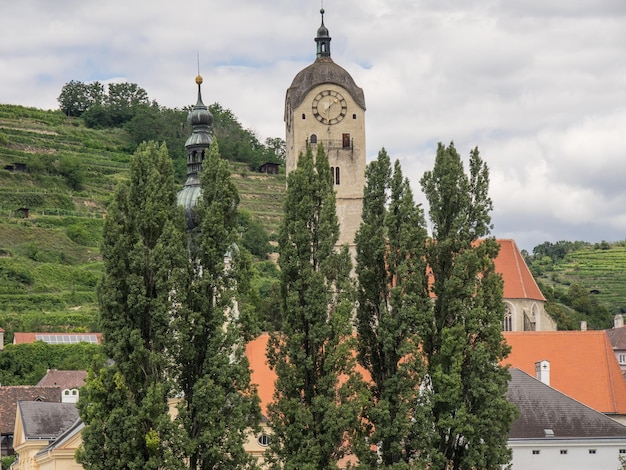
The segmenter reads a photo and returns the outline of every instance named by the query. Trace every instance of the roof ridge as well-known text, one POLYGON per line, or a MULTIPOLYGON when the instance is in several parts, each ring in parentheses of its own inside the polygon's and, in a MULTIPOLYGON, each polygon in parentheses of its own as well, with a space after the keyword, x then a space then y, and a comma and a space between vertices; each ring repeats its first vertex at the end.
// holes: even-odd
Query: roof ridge
POLYGON ((526 287, 519 263, 518 255, 519 251, 518 251, 514 241, 510 240, 514 248, 513 252, 514 254, 514 261, 518 276, 521 286, 524 297, 524 298, 528 298, 528 294, 526 288, 526 287))

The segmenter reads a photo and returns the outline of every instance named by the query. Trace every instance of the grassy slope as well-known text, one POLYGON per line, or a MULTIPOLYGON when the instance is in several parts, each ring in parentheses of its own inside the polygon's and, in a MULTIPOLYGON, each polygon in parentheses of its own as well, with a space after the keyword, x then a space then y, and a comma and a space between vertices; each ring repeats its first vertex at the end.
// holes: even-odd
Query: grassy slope
MULTIPOLYGON (((127 180, 129 160, 132 146, 123 130, 88 130, 77 120, 65 117, 62 113, 0 104, 0 326, 9 332, 16 330, 77 330, 94 327, 97 309, 95 287, 101 271, 99 246, 106 207, 118 183, 127 180), (58 172, 64 158, 78 161, 83 175, 83 189, 73 190, 65 177, 58 172), (6 170, 5 166, 17 163, 26 163, 28 172, 6 170), (29 208, 29 217, 23 220, 15 210, 21 207, 29 208)), ((276 233, 281 215, 285 184, 285 175, 260 175, 249 172, 240 165, 233 165, 233 177, 240 191, 242 209, 250 211, 270 233, 276 233)))

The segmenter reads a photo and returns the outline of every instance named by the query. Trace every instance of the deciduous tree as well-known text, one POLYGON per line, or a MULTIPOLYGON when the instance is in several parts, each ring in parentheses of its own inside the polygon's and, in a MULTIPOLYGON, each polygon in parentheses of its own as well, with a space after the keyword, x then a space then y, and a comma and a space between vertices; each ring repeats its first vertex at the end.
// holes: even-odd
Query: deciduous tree
POLYGON ((273 432, 270 443, 270 452, 274 468, 288 470, 322 470, 334 468, 349 447, 350 432, 357 427, 353 347, 351 331, 352 298, 349 274, 351 264, 347 247, 339 253, 333 249, 339 234, 331 174, 327 158, 321 145, 314 160, 311 148, 300 156, 297 169, 290 173, 279 240, 283 314, 282 331, 271 336, 268 349, 269 364, 277 373, 276 390, 273 403, 269 406, 269 417, 273 432))
POLYGON ((431 468, 460 469, 499 469, 511 459, 510 451, 506 446, 509 427, 515 415, 515 408, 504 398, 510 373, 498 363, 509 353, 501 332, 504 307, 502 296, 502 278, 494 271, 494 261, 500 245, 490 236, 492 202, 488 195, 489 178, 488 169, 475 148, 469 155, 469 174, 465 173, 461 158, 452 144, 448 147, 439 144, 433 170, 424 173, 421 184, 430 207, 429 215, 432 226, 432 239, 427 247, 426 258, 432 274, 432 291, 435 297, 432 308, 419 323, 427 368, 427 378, 423 385, 423 406, 417 409, 423 415, 425 438, 422 456, 431 468))
POLYGON ((176 205, 176 192, 171 161, 168 156, 166 147, 150 142, 139 147, 131 160, 130 185, 123 185, 117 192, 107 214, 102 249, 104 272, 98 291, 105 353, 113 362, 109 366, 91 371, 79 403, 80 414, 87 427, 82 432, 83 444, 78 457, 84 468, 94 470, 117 469, 165 469, 182 468, 177 442, 178 434, 168 413, 168 399, 175 390, 171 381, 172 362, 169 356, 175 337, 170 330, 173 295, 177 290, 176 282, 187 263, 182 227, 182 213, 176 205))
POLYGON ((371 376, 369 405, 365 408, 364 419, 366 435, 374 447, 366 446, 360 457, 361 464, 367 468, 405 468, 417 455, 421 449, 421 442, 416 441, 414 410, 419 400, 419 388, 423 369, 417 327, 419 315, 428 310, 429 298, 424 253, 426 233, 423 211, 414 201, 408 180, 403 178, 399 162, 396 162, 392 173, 389 155, 382 148, 376 160, 367 165, 362 223, 356 236, 357 253, 358 301, 356 320, 358 335, 358 360, 371 376))
POLYGON ((237 469, 254 468, 255 462, 243 447, 249 433, 255 431, 260 417, 260 411, 255 389, 251 386, 249 366, 245 356, 246 322, 238 310, 236 300, 248 288, 250 259, 238 245, 238 222, 237 209, 239 198, 236 187, 230 178, 228 163, 220 158, 216 138, 203 164, 201 179, 202 196, 196 207, 196 228, 188 234, 187 255, 189 260, 184 285, 181 290, 176 307, 176 319, 173 326, 177 338, 175 356, 179 369, 177 375, 182 396, 178 420, 185 443, 185 457, 191 469, 237 469))

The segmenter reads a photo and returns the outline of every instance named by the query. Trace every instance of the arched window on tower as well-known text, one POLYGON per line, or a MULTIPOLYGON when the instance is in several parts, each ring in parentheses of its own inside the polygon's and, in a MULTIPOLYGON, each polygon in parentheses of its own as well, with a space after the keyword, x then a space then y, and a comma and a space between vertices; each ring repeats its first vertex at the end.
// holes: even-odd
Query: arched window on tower
POLYGON ((340 169, 341 168, 337 167, 335 169, 335 179, 334 183, 337 185, 341 184, 340 183, 340 169))
POLYGON ((313 144, 317 144, 317 136, 316 134, 312 134, 310 137, 310 143, 313 144))

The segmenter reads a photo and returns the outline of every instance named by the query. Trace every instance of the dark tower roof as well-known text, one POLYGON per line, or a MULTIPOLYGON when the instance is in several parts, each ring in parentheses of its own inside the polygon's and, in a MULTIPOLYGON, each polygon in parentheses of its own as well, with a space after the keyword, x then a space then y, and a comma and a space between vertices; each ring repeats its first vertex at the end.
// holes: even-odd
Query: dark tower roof
POLYGON ((202 169, 202 163, 212 142, 210 131, 213 118, 207 106, 203 103, 201 95, 201 85, 203 81, 202 77, 198 75, 195 80, 198 87, 198 95, 197 102, 188 115, 188 122, 192 128, 192 133, 185 143, 187 154, 187 179, 183 188, 177 195, 177 203, 184 208, 189 228, 193 227, 193 216, 192 212, 201 194, 199 177, 199 173, 202 169))
POLYGON ((362 88, 358 87, 348 72, 340 66, 334 63, 330 56, 330 43, 331 39, 323 20, 324 11, 322 8, 322 25, 318 28, 315 40, 317 47, 316 59, 314 63, 305 68, 296 75, 290 87, 288 88, 286 98, 286 109, 293 109, 301 104, 308 92, 318 85, 328 83, 340 86, 347 90, 356 103, 364 110, 366 109, 364 95, 362 88))

